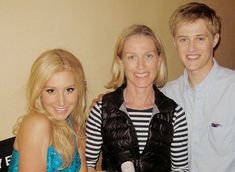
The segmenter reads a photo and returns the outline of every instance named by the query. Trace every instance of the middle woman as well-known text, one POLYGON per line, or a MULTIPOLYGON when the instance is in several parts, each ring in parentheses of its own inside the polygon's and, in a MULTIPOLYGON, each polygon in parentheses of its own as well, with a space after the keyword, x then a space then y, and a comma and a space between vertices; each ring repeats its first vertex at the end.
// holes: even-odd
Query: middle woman
POLYGON ((112 78, 107 87, 116 90, 104 95, 101 101, 96 104, 91 111, 87 121, 87 126, 86 133, 87 137, 86 148, 86 157, 89 171, 95 171, 96 165, 99 155, 102 149, 103 161, 103 170, 112 171, 124 171, 129 168, 129 171, 144 172, 159 172, 182 171, 188 171, 187 126, 185 114, 182 108, 178 106, 175 102, 160 92, 158 88, 163 87, 167 79, 167 71, 166 60, 164 50, 160 41, 155 35, 151 29, 143 25, 134 25, 123 32, 117 43, 112 66, 112 78))

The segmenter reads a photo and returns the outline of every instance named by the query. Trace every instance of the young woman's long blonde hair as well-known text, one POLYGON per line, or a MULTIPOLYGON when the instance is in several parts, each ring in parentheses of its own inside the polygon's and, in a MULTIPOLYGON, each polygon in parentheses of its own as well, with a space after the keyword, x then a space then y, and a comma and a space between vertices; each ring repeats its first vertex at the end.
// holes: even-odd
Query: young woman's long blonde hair
MULTIPOLYGON (((45 52, 39 56, 34 63, 31 69, 30 75, 27 86, 27 102, 28 114, 44 114, 51 121, 53 126, 52 136, 52 143, 54 147, 61 155, 63 162, 62 169, 69 166, 72 162, 77 145, 75 139, 77 140, 77 137, 85 137, 81 135, 84 131, 86 117, 85 113, 86 101, 86 88, 85 77, 84 73, 83 68, 80 62, 74 55, 67 51, 60 49, 54 49, 45 52), (41 100, 42 91, 46 83, 54 73, 61 72, 64 71, 69 71, 73 73, 75 81, 75 86, 78 91, 78 102, 72 113, 69 116, 74 128, 71 128, 67 121, 60 121, 56 120, 53 116, 46 111, 41 100)), ((19 121, 16 126, 14 130, 16 134, 18 127, 19 129, 20 121, 19 121)))

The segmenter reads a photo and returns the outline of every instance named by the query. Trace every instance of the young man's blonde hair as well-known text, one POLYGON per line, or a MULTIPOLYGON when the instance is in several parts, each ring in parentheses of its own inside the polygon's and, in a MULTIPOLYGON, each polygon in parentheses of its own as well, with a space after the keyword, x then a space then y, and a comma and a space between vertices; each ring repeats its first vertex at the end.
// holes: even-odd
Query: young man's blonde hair
POLYGON ((125 82, 126 82, 126 79, 123 67, 119 62, 119 59, 121 59, 123 55, 123 52, 126 40, 132 36, 141 35, 139 36, 144 36, 148 37, 153 40, 154 43, 156 48, 157 54, 160 58, 155 80, 154 84, 158 87, 163 87, 167 81, 167 67, 165 53, 163 46, 160 40, 154 33, 150 28, 144 25, 133 25, 123 31, 121 35, 118 39, 116 44, 116 48, 115 48, 111 71, 112 73, 112 78, 110 82, 108 83, 106 87, 111 89, 111 88, 115 89, 120 86, 125 82))
MULTIPOLYGON (((46 116, 52 123, 52 129, 53 127, 52 136, 52 143, 56 150, 61 154, 63 162, 62 169, 69 166, 73 160, 75 149, 77 149, 77 145, 75 141, 80 134, 83 133, 85 124, 86 117, 85 113, 86 99, 86 87, 84 71, 80 62, 74 55, 67 51, 60 49, 54 49, 45 52, 39 56, 33 64, 28 81, 27 88, 27 100, 28 114, 42 114, 46 116), (75 82, 75 86, 78 91, 78 102, 72 113, 69 115, 72 124, 76 126, 72 129, 68 122, 64 121, 56 120, 53 115, 49 114, 44 107, 42 101, 41 102, 42 91, 46 83, 54 73, 61 72, 63 71, 69 71, 73 73, 75 82)), ((21 123, 19 121, 15 129, 15 134, 21 123)))
POLYGON ((188 3, 184 5, 183 5, 176 9, 171 17, 169 22, 170 30, 173 36, 175 36, 177 28, 177 25, 182 22, 193 22, 197 20, 198 19, 202 19, 206 21, 207 22, 207 26, 210 32, 214 35, 218 33, 220 33, 221 23, 220 18, 213 9, 202 3, 192 2, 193 3, 188 3))

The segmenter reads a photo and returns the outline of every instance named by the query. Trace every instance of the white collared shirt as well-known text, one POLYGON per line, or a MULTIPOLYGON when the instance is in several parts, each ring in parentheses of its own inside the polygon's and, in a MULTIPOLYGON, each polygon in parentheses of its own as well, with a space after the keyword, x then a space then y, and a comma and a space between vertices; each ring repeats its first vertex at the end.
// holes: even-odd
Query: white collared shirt
POLYGON ((189 129, 189 155, 190 171, 195 172, 235 172, 235 71, 219 66, 217 62, 214 59, 214 64, 211 70, 207 76, 195 89, 191 89, 188 82, 188 76, 186 70, 182 76, 176 80, 169 82, 162 90, 162 92, 175 101, 185 110, 189 129))

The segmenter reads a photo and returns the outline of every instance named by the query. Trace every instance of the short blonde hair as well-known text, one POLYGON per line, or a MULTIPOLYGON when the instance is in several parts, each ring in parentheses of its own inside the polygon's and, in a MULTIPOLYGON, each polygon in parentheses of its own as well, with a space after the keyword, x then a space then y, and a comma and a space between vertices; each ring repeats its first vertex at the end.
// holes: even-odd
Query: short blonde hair
POLYGON ((214 35, 217 33, 220 33, 221 25, 220 17, 216 14, 215 10, 214 10, 208 6, 202 3, 192 2, 193 3, 188 3, 177 8, 172 15, 169 22, 170 30, 173 36, 175 36, 177 27, 178 24, 182 22, 193 22, 197 20, 198 19, 203 19, 207 22, 207 26, 211 33, 214 35))
POLYGON ((159 66, 157 71, 156 78, 154 84, 158 87, 163 87, 167 81, 167 67, 165 53, 164 48, 160 40, 148 26, 135 24, 131 26, 122 32, 121 36, 119 37, 117 41, 113 59, 111 71, 112 73, 112 78, 109 82, 106 87, 110 89, 112 88, 115 89, 120 86, 125 82, 126 82, 126 78, 124 72, 124 70, 122 66, 119 62, 118 58, 122 58, 124 48, 126 40, 132 36, 137 35, 142 35, 148 37, 153 40, 154 43, 158 54, 161 60, 159 60, 159 66))
MULTIPOLYGON (((62 169, 69 166, 72 162, 74 155, 75 151, 77 147, 76 143, 74 142, 78 135, 84 131, 86 117, 85 113, 86 101, 86 88, 85 77, 84 73, 83 68, 79 60, 71 53, 65 50, 61 49, 55 49, 44 52, 40 55, 35 61, 32 66, 29 77, 27 87, 27 100, 28 114, 42 114, 46 116, 52 123, 53 127, 52 136, 53 145, 60 154, 61 154, 63 161, 62 169), (69 71, 73 73, 75 82, 75 86, 78 91, 78 102, 72 113, 70 115, 71 123, 77 126, 72 129, 71 128, 66 121, 60 121, 56 120, 53 116, 46 111, 41 100, 42 91, 46 83, 54 73, 61 72, 64 71, 69 71)), ((18 127, 20 124, 18 122, 18 127)))

